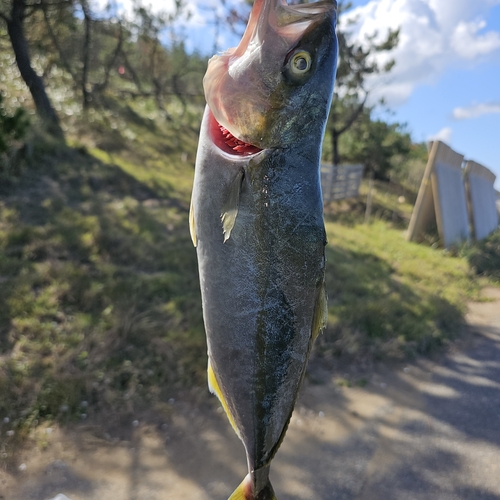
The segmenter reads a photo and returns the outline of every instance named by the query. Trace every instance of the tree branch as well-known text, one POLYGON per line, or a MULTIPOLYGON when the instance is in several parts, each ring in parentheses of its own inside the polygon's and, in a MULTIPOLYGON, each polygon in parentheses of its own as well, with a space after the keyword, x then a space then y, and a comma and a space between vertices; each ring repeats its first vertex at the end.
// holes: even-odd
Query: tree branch
POLYGON ((42 8, 45 21, 49 35, 53 44, 59 55, 61 61, 64 68, 71 76, 75 84, 77 83, 77 79, 75 74, 72 70, 69 63, 62 50, 55 33, 50 22, 47 9, 45 2, 42 2, 42 8))
POLYGON ((130 63, 126 54, 124 51, 120 51, 124 59, 125 66, 132 76, 132 78, 136 86, 141 93, 143 92, 142 87, 142 85, 138 76, 134 69, 130 63))
POLYGON ((99 92, 103 92, 107 87, 109 82, 110 72, 122 50, 123 40, 124 39, 123 32, 123 27, 120 21, 119 24, 119 32, 118 41, 114 51, 108 62, 106 66, 105 71, 104 81, 94 86, 94 89, 99 92))
POLYGON ((368 94, 368 92, 365 92, 365 96, 363 100, 358 106, 355 111, 351 114, 349 118, 344 125, 344 126, 339 129, 336 129, 336 133, 339 137, 341 135, 347 130, 351 127, 358 117, 363 110, 365 106, 367 100, 368 94))
POLYGON ((90 56, 91 24, 92 20, 89 7, 87 0, 81 0, 81 5, 84 16, 84 24, 85 32, 83 50, 83 63, 81 87, 83 98, 83 109, 86 110, 91 102, 91 96, 88 87, 88 79, 90 56))

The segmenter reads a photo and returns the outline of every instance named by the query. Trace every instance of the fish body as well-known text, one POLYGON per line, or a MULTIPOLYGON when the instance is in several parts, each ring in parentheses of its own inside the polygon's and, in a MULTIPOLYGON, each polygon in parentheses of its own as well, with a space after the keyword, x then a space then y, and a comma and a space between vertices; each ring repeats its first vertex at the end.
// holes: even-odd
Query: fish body
POLYGON ((319 166, 323 133, 330 104, 337 57, 334 3, 325 2, 293 7, 276 0, 256 0, 240 46, 210 60, 204 83, 207 103, 201 127, 190 215, 191 231, 197 250, 209 363, 208 374, 210 388, 219 397, 231 423, 245 446, 250 473, 231 496, 232 500, 275 499, 269 479, 269 466, 286 432, 313 342, 325 322, 326 298, 324 285, 326 236, 324 228, 319 166))

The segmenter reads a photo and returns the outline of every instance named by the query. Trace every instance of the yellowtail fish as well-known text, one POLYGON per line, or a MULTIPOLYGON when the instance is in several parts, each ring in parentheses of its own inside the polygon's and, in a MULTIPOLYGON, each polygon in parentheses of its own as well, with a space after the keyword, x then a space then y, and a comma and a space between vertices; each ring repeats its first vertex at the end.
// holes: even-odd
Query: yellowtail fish
POLYGON ((276 498, 269 479, 270 464, 285 436, 313 342, 326 321, 327 311, 324 282, 326 237, 324 227, 319 165, 322 140, 331 99, 337 59, 337 42, 335 33, 336 5, 333 0, 290 6, 284 0, 256 0, 245 32, 239 46, 210 59, 204 81, 207 104, 201 126, 190 215, 191 234, 197 250, 204 319, 208 348, 208 377, 210 389, 218 396, 233 428, 244 444, 247 456, 249 473, 229 500, 271 500, 276 498))

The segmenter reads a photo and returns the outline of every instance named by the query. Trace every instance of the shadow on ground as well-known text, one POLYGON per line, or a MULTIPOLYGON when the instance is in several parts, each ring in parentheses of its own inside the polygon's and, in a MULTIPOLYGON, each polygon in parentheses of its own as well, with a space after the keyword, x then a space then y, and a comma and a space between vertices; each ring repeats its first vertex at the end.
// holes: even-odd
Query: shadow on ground
MULTIPOLYGON (((500 449, 498 408, 500 401, 500 327, 485 327, 465 351, 446 354, 432 360, 421 359, 410 364, 392 368, 376 367, 368 372, 352 366, 333 376, 316 360, 311 367, 314 378, 323 382, 305 384, 284 443, 273 463, 271 477, 279 500, 458 500, 500 500, 500 449), (337 379, 356 381, 361 376, 369 380, 365 388, 338 386, 337 379)), ((222 414, 206 402, 176 400, 169 424, 158 427, 141 420, 135 428, 131 422, 126 433, 119 430, 101 439, 85 437, 82 429, 73 433, 66 431, 46 452, 44 466, 31 482, 25 482, 24 496, 11 496, 12 500, 47 500, 61 491, 73 500, 148 500, 182 499, 191 500, 222 500, 227 498, 246 473, 243 448, 222 414), (59 471, 67 467, 67 483, 46 473, 61 457, 64 462, 59 471), (57 455, 57 443, 63 443, 57 455)))

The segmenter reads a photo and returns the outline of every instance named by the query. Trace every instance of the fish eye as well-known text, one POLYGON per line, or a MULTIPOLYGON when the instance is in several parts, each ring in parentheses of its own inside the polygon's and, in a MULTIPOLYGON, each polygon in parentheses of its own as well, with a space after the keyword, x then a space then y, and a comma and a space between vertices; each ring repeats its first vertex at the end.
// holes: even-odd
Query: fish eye
POLYGON ((292 73, 293 74, 298 76, 303 75, 309 71, 312 65, 312 58, 309 52, 302 50, 298 50, 289 60, 289 66, 292 73))

